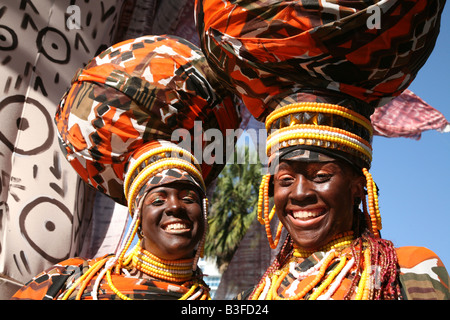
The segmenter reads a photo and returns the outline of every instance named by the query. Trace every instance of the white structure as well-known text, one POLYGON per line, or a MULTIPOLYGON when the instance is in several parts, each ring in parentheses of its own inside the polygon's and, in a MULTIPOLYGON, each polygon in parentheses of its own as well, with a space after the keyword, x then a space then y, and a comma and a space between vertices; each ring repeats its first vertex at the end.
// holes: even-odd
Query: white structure
POLYGON ((221 280, 221 276, 222 276, 216 266, 216 262, 215 259, 208 258, 206 259, 200 259, 198 263, 198 265, 202 271, 204 275, 204 279, 205 283, 209 286, 211 298, 214 299, 214 297, 216 290, 217 290, 221 280))

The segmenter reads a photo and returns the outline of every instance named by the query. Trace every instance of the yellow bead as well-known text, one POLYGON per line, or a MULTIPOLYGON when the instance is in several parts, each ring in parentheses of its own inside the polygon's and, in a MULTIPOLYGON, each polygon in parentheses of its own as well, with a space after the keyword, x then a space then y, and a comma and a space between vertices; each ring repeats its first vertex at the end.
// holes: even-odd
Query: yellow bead
POLYGON ((357 113, 347 108, 341 106, 330 104, 311 102, 307 102, 305 103, 296 103, 285 106, 279 109, 273 111, 266 119, 266 129, 269 129, 272 123, 276 120, 287 115, 302 112, 315 112, 320 113, 335 114, 349 119, 360 124, 369 130, 370 134, 373 135, 373 128, 369 120, 357 113))

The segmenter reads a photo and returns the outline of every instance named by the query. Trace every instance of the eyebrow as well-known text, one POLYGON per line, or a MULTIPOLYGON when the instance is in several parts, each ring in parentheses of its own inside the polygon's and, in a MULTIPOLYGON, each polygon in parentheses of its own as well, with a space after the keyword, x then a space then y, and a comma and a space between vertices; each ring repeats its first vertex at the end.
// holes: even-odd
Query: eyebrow
MULTIPOLYGON (((167 194, 168 192, 163 185, 159 187, 155 187, 155 188, 150 190, 147 194, 148 195, 152 194, 159 193, 167 194)), ((179 194, 179 192, 185 192, 187 191, 195 194, 200 197, 200 193, 194 188, 189 186, 187 186, 177 189, 179 194)))
POLYGON ((161 187, 157 187, 153 189, 151 189, 148 193, 148 194, 161 193, 167 193, 165 189, 161 189, 161 187))
POLYGON ((281 162, 280 162, 276 168, 276 170, 283 169, 284 167, 291 168, 292 168, 292 165, 285 161, 281 162))

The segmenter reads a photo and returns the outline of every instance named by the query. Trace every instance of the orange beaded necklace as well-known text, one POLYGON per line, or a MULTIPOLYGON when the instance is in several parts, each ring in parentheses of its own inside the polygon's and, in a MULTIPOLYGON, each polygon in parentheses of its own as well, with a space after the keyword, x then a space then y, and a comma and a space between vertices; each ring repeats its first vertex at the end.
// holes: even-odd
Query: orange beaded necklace
MULTIPOLYGON (((140 239, 135 247, 125 259, 122 265, 122 267, 129 270, 133 268, 155 279, 167 281, 181 284, 184 287, 190 287, 189 289, 179 300, 193 299, 210 300, 209 289, 204 283, 195 276, 193 269, 195 258, 178 260, 167 260, 161 259, 141 247, 140 239)), ((107 273, 108 284, 111 288, 121 299, 130 300, 130 298, 124 295, 113 285, 110 273, 107 273)))
POLYGON ((141 247, 136 246, 132 255, 131 261, 131 265, 138 270, 152 277, 172 282, 184 282, 193 278, 193 265, 194 259, 176 260, 172 261, 160 259, 141 247))
POLYGON ((333 249, 341 249, 345 247, 348 247, 352 242, 354 240, 353 231, 349 231, 335 236, 327 245, 323 247, 318 250, 309 250, 311 251, 301 249, 294 244, 294 251, 293 255, 296 257, 305 258, 317 251, 322 251, 327 252, 333 249))

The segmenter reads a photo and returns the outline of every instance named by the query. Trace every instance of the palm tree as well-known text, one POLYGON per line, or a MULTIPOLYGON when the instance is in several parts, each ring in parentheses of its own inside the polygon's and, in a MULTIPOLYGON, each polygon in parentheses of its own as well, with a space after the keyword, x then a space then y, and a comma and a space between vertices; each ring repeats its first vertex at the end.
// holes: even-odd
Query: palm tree
MULTIPOLYGON (((241 240, 252 222, 256 217, 259 186, 261 179, 261 165, 259 161, 246 161, 240 164, 237 160, 237 155, 235 152, 233 162, 226 164, 218 178, 215 190, 212 197, 209 218, 209 231, 205 246, 205 256, 216 258, 217 266, 222 273, 225 270, 232 258, 241 240)), ((257 156, 249 152, 249 148, 246 146, 243 153, 250 159, 257 156)))

